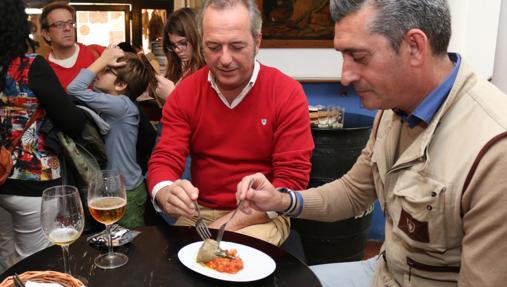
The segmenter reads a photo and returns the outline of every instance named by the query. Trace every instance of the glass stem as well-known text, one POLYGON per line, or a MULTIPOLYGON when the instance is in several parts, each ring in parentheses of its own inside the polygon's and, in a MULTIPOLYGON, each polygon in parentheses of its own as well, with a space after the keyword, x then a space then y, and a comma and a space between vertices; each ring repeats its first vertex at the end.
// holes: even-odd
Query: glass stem
POLYGON ((112 256, 113 255, 112 238, 111 231, 111 227, 110 225, 106 225, 106 231, 108 235, 108 256, 112 256))
POLYGON ((63 245, 61 246, 62 248, 63 255, 64 271, 65 273, 71 275, 71 272, 69 264, 69 245, 63 245))

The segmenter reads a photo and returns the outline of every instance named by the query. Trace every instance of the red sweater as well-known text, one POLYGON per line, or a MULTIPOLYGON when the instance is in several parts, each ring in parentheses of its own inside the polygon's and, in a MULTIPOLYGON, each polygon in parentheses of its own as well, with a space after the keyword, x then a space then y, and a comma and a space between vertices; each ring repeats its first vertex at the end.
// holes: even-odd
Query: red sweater
POLYGON ((193 185, 199 188, 199 202, 207 207, 221 209, 233 209, 236 205, 235 193, 237 185, 244 176, 259 172, 265 174, 276 187, 286 187, 298 190, 306 188, 311 168, 310 157, 314 146, 311 133, 307 101, 301 85, 296 81, 273 68, 262 65, 258 77, 253 87, 239 105, 232 109, 225 106, 207 80, 209 68, 205 67, 183 80, 172 93, 162 111, 162 133, 149 162, 148 185, 150 192, 157 183, 166 180, 174 181, 182 176, 186 155, 191 154, 191 172, 193 185))
POLYGON ((97 45, 88 45, 88 46, 78 43, 80 50, 76 62, 73 66, 69 68, 65 68, 61 66, 50 61, 48 57, 46 58, 50 65, 53 69, 57 76, 63 88, 67 91, 67 87, 72 80, 76 77, 82 68, 86 68, 92 64, 99 56, 103 52, 105 48, 101 46, 97 45))

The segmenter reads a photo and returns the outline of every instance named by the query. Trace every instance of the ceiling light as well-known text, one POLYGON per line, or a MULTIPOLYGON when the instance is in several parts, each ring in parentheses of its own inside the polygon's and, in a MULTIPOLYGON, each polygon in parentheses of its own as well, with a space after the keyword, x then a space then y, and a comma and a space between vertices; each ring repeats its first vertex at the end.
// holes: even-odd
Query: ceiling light
POLYGON ((42 13, 42 9, 38 8, 25 8, 25 13, 28 14, 40 14, 42 13))

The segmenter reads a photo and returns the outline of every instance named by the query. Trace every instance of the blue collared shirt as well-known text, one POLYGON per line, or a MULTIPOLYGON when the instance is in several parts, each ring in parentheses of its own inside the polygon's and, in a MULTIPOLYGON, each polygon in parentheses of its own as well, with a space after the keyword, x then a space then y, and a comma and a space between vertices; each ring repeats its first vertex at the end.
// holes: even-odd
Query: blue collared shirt
POLYGON ((449 53, 449 57, 455 65, 447 79, 439 86, 427 97, 420 103, 412 113, 413 114, 408 115, 404 112, 400 110, 394 110, 403 120, 407 122, 410 128, 413 128, 421 122, 428 124, 430 123, 438 110, 449 94, 453 86, 456 79, 459 67, 460 67, 461 59, 460 55, 456 53, 449 53))

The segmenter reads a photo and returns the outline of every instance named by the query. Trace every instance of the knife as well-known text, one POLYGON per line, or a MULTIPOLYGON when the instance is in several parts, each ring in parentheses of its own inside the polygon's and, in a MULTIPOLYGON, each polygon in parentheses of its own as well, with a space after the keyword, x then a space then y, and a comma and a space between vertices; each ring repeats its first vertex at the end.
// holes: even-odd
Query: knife
POLYGON ((13 279, 15 286, 16 287, 26 287, 24 283, 21 280, 17 274, 16 272, 14 276, 13 275, 13 279))

